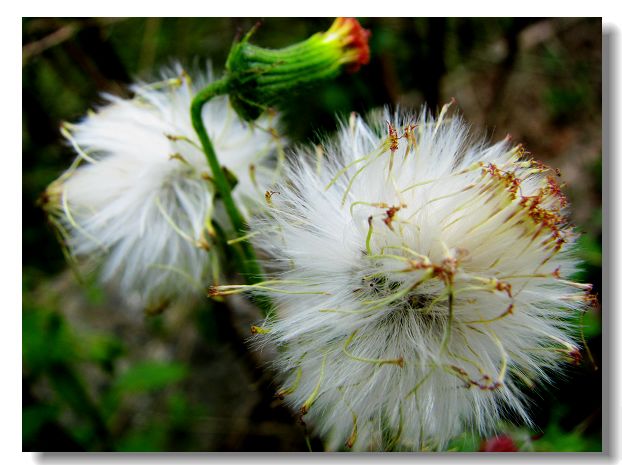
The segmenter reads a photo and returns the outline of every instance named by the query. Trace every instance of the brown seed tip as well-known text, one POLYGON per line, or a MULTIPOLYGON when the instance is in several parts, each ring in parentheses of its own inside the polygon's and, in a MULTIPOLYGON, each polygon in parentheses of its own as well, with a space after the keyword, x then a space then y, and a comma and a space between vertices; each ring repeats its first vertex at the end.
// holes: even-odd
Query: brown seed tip
POLYGON ((266 201, 269 206, 272 206, 272 196, 275 194, 279 194, 279 192, 275 191, 266 191, 265 193, 265 197, 266 201))
POLYGON ((211 249, 210 245, 206 238, 203 236, 198 240, 196 244, 198 248, 208 251, 211 249))
POLYGON ((210 297, 214 297, 220 295, 218 288, 214 286, 210 286, 208 290, 208 296, 210 297))
POLYGON ((396 130, 388 120, 387 122, 389 135, 390 147, 391 152, 393 152, 397 151, 399 147, 398 140, 399 138, 396 130))
POLYGON ((598 308, 599 303, 597 294, 591 292, 591 290, 585 295, 585 300, 588 305, 593 308, 598 308))
POLYGON ((253 325, 251 327, 251 333, 254 334, 266 334, 270 331, 267 329, 259 326, 253 325))
POLYGON ((573 365, 578 366, 580 365, 582 359, 582 355, 579 349, 575 347, 571 350, 570 350, 568 354, 570 358, 573 365))

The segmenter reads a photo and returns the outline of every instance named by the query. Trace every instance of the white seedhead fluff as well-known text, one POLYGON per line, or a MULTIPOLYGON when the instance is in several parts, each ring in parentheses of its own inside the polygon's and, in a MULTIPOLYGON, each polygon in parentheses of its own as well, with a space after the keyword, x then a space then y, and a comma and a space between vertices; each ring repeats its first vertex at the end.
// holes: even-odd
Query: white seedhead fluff
MULTIPOLYGON (((253 222, 256 244, 271 258, 267 266, 279 265, 268 281, 253 288, 272 297, 275 310, 256 331, 259 344, 272 343, 279 347, 275 365, 284 377, 280 394, 324 438, 331 449, 380 450, 426 450, 444 448, 450 439, 464 431, 491 432, 501 418, 511 417, 530 422, 521 386, 548 381, 551 373, 580 356, 572 335, 572 319, 589 301, 589 286, 568 281, 578 265, 571 252, 575 237, 563 214, 567 203, 556 181, 556 173, 528 156, 522 146, 511 146, 508 138, 493 145, 473 139, 460 117, 447 118, 447 105, 436 119, 428 115, 386 114, 371 118, 369 125, 354 115, 335 138, 312 153, 294 153, 284 182, 272 188, 270 212, 253 222)), ((222 286, 219 292, 230 293, 234 287, 222 286)))
MULTIPOLYGON (((211 81, 208 73, 191 78, 180 68, 164 73, 164 81, 153 84, 139 84, 132 87, 134 98, 126 99, 106 95, 107 104, 90 113, 76 124, 65 124, 61 130, 78 154, 73 166, 48 188, 44 199, 51 218, 72 255, 98 259, 103 281, 117 284, 123 296, 141 306, 157 307, 188 292, 204 288, 218 276, 218 259, 214 238, 216 234, 214 222, 225 228, 228 224, 226 215, 215 207, 215 191, 209 167, 191 122, 190 109, 193 96, 211 81)), ((225 97, 216 97, 203 107, 204 123, 220 161, 238 179, 232 194, 243 213, 248 214, 261 206, 266 186, 275 181, 276 170, 265 161, 280 145, 273 126, 274 117, 267 117, 250 126, 239 119, 225 97)))

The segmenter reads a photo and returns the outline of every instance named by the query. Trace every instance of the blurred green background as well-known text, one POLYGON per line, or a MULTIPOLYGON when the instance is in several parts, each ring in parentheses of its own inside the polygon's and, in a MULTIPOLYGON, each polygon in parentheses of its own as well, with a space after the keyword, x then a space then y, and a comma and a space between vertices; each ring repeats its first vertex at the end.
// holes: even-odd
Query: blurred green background
MULTIPOLYGON (((153 318, 126 312, 119 299, 89 278, 80 284, 68 270, 61 249, 36 202, 43 189, 69 165, 74 156, 59 135, 60 122, 77 120, 90 108, 102 102, 101 92, 130 96, 126 85, 135 79, 157 79, 160 68, 178 61, 190 68, 210 60, 216 71, 221 70, 235 35, 248 30, 258 19, 228 18, 148 18, 75 19, 27 18, 22 23, 23 271, 23 451, 237 451, 250 450, 307 451, 307 432, 272 395, 274 388, 258 354, 247 353, 244 343, 255 314, 243 301, 234 301, 230 309, 219 303, 184 302, 153 318)), ((292 142, 314 141, 335 128, 335 116, 385 105, 417 108, 424 103, 434 110, 454 97, 466 119, 497 141, 510 133, 515 141, 524 143, 533 156, 560 169, 572 204, 572 220, 582 234, 580 255, 586 264, 578 279, 595 284, 595 291, 601 294, 601 165, 601 22, 599 18, 472 18, 366 18, 360 22, 371 31, 372 62, 355 75, 345 75, 306 94, 291 97, 282 107, 286 133, 292 142)), ((554 386, 529 392, 536 429, 507 424, 503 429, 521 450, 552 451, 601 451, 602 394, 601 375, 584 349, 583 362, 555 381, 554 386)), ((283 47, 329 27, 331 18, 265 18, 253 42, 266 47, 283 47)), ((600 307, 588 311, 583 320, 584 334, 596 365, 600 367, 601 350, 600 307)), ((479 450, 485 438, 471 436, 457 439, 452 450, 479 450)), ((312 450, 323 450, 320 441, 310 436, 312 450)))

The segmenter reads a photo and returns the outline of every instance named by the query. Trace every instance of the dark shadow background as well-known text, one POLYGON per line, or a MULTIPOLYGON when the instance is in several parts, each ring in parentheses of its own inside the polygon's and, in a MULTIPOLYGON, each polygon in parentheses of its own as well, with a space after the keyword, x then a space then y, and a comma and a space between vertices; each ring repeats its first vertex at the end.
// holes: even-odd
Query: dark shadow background
MULTIPOLYGON (((60 122, 76 120, 101 101, 100 92, 129 96, 127 85, 134 79, 157 79, 159 69, 178 60, 186 67, 202 66, 209 57, 216 71, 221 70, 235 35, 249 29, 258 19, 214 18, 83 19, 29 18, 22 23, 23 274, 23 451, 176 451, 307 450, 305 430, 272 395, 274 388, 256 353, 248 355, 244 343, 254 311, 242 302, 233 302, 233 311, 220 304, 185 302, 159 316, 147 318, 125 312, 117 298, 90 279, 80 284, 68 271, 58 243, 36 203, 38 196, 70 163, 74 156, 59 135, 60 122)), ((463 116, 495 141, 510 133, 515 141, 524 143, 533 156, 560 169, 573 207, 572 219, 582 233, 580 253, 586 268, 577 279, 594 283, 596 292, 601 293, 602 177, 601 144, 601 22, 599 18, 469 18, 366 18, 360 22, 371 31, 371 63, 353 75, 346 75, 288 100, 281 108, 288 137, 295 142, 316 141, 335 127, 335 116, 385 105, 417 108, 424 103, 434 110, 454 97, 463 116)), ((601 376, 584 352, 583 362, 552 387, 531 392, 536 430, 508 424, 505 429, 522 447, 548 451, 601 450, 601 376)), ((327 28, 332 20, 324 18, 295 19, 265 18, 253 42, 266 47, 283 47, 327 28)), ((597 366, 601 356, 600 307, 585 314, 584 333, 597 366)), ((481 438, 465 437, 454 446, 459 450, 478 450, 481 438)), ((317 438, 309 437, 313 450, 323 449, 317 438)))

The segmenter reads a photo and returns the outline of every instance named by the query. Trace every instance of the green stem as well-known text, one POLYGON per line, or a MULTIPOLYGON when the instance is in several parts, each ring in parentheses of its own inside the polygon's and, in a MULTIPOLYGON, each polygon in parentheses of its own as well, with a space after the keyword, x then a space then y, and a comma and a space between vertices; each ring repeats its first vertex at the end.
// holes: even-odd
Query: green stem
POLYGON ((242 230, 244 226, 244 220, 233 199, 231 187, 218 160, 214 149, 203 122, 202 111, 204 104, 214 97, 226 93, 228 89, 228 82, 225 78, 209 85, 199 92, 194 98, 191 105, 191 113, 192 123, 201 143, 211 170, 212 176, 217 189, 220 194, 227 212, 232 222, 234 227, 238 232, 242 230))
MULTIPOLYGON (((233 199, 231 186, 218 159, 203 122, 202 113, 203 106, 214 97, 227 93, 229 89, 229 80, 225 78, 220 80, 213 82, 196 94, 191 105, 191 118, 193 126, 198 136, 207 159, 216 188, 220 195, 227 213, 237 234, 242 235, 246 233, 246 222, 233 199)), ((262 271, 251 243, 244 241, 239 244, 243 255, 241 266, 248 284, 255 284, 262 281, 262 271)), ((267 314, 269 307, 269 300, 261 298, 257 301, 264 314, 267 314)))

